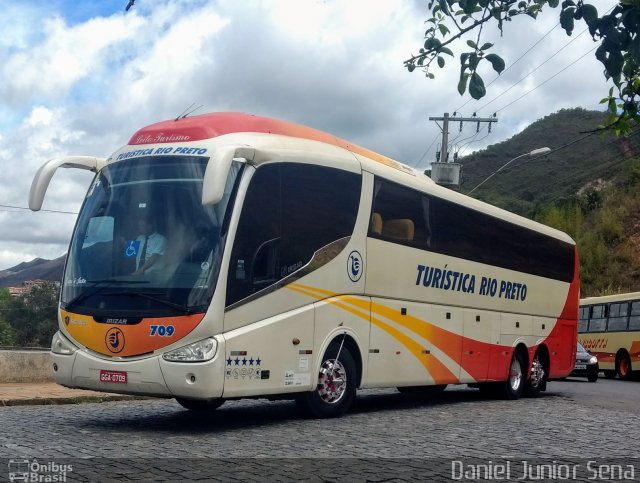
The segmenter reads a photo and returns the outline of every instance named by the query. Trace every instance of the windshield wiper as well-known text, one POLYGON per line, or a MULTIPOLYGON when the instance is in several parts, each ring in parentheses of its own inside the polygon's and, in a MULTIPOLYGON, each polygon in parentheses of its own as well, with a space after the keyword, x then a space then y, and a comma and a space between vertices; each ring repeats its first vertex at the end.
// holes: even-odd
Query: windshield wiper
POLYGON ((140 284, 149 283, 149 281, 139 280, 119 280, 112 278, 108 279, 90 280, 86 282, 88 290, 84 291, 70 301, 65 304, 66 307, 78 304, 90 297, 113 285, 128 284, 140 284))
POLYGON ((196 313, 195 310, 183 305, 164 299, 142 292, 137 292, 126 292, 125 295, 133 295, 157 302, 180 311, 182 313, 187 315, 191 314, 196 313))

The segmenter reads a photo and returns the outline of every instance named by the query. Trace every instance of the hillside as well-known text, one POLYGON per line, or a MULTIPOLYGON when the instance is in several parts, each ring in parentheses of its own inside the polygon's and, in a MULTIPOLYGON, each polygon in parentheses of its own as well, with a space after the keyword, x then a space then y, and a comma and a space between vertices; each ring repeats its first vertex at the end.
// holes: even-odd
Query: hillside
POLYGON ((60 281, 62 277, 64 262, 66 254, 53 260, 49 260, 37 258, 29 262, 23 262, 15 266, 5 270, 0 271, 0 288, 15 286, 20 286, 24 281, 37 279, 51 281, 60 281))
POLYGON ((542 147, 549 147, 553 152, 537 157, 522 157, 497 174, 472 194, 475 197, 532 218, 541 205, 575 196, 580 190, 593 184, 603 184, 624 178, 625 162, 640 153, 640 135, 623 138, 592 132, 605 121, 603 113, 581 109, 565 109, 534 122, 524 130, 506 141, 493 145, 482 151, 460 159, 459 163, 463 163, 461 192, 467 192, 511 160, 523 154, 542 147))

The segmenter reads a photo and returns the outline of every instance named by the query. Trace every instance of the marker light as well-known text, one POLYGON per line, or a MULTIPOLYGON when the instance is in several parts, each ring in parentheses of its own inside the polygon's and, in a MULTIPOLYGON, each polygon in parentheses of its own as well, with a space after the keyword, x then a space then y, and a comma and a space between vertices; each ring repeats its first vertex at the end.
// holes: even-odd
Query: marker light
POLYGON ((70 355, 77 351, 77 348, 58 330, 54 335, 52 340, 51 351, 52 353, 62 355, 70 355))
POLYGON ((201 362, 210 360, 215 356, 217 349, 217 341, 213 338, 208 338, 168 352, 162 355, 163 359, 172 362, 201 362))

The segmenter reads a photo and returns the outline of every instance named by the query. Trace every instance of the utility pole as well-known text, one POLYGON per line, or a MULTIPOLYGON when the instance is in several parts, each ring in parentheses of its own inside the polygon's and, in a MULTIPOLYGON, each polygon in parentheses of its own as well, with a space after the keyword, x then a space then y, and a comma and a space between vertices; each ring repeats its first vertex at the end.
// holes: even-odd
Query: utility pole
POLYGON ((442 121, 442 126, 438 125, 441 129, 442 133, 442 139, 440 156, 432 166, 431 176, 437 184, 459 186, 460 163, 450 163, 448 159, 448 147, 449 121, 455 121, 460 122, 460 131, 464 122, 473 122, 477 123, 477 130, 479 133, 480 123, 489 123, 488 132, 491 132, 491 123, 499 121, 495 116, 487 118, 480 118, 476 116, 468 117, 456 117, 454 111, 454 116, 450 117, 449 113, 444 113, 443 117, 428 117, 432 121, 442 121))

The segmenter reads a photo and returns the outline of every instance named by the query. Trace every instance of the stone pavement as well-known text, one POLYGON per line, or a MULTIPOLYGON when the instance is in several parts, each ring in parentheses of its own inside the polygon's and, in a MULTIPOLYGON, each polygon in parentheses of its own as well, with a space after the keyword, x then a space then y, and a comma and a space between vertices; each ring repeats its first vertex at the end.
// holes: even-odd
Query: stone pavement
POLYGON ((0 383, 0 406, 38 405, 51 404, 73 404, 83 402, 95 402, 125 400, 141 399, 140 397, 107 393, 78 389, 69 389, 52 382, 45 382, 43 383, 0 383))

